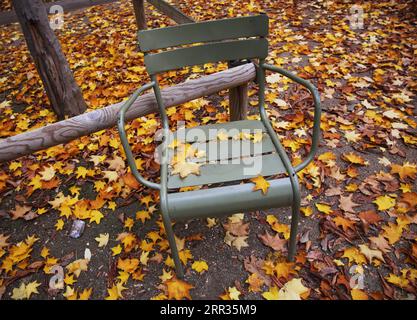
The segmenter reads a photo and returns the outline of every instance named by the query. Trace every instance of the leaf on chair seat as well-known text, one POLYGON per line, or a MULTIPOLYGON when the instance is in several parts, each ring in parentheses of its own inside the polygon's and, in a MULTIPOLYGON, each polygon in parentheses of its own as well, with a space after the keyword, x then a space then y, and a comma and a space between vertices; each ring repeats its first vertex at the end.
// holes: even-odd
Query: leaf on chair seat
POLYGON ((199 164, 191 162, 180 162, 175 164, 172 171, 172 175, 179 174, 181 178, 184 178, 191 174, 200 175, 200 168, 201 164, 199 164))

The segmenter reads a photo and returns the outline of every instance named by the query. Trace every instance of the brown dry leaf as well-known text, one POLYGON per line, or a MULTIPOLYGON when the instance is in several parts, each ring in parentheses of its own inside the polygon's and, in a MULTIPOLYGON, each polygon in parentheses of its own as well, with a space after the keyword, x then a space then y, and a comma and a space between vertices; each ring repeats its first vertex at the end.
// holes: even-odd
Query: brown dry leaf
POLYGON ((287 250, 286 247, 286 240, 280 238, 279 234, 275 234, 275 236, 270 235, 267 230, 264 235, 258 235, 264 245, 271 247, 273 250, 277 251, 281 251, 285 252, 287 250))
POLYGON ((376 211, 372 210, 366 210, 368 211, 363 211, 359 213, 359 216, 363 223, 367 225, 369 224, 373 224, 375 225, 382 220, 383 220, 378 214, 376 211))
POLYGON ((325 191, 325 195, 329 197, 331 196, 335 196, 340 195, 343 193, 341 189, 340 185, 336 186, 333 186, 325 191))
POLYGON ((355 221, 352 221, 348 219, 339 216, 336 217, 332 219, 339 228, 341 226, 344 232, 347 232, 349 228, 350 229, 354 231, 355 230, 354 225, 355 225, 355 221))
POLYGON ((342 210, 346 212, 355 213, 354 207, 359 206, 361 206, 360 205, 352 201, 353 194, 348 195, 350 196, 345 196, 341 195, 339 199, 340 204, 339 205, 339 206, 342 210))
POLYGON ((9 239, 10 235, 8 235, 0 234, 0 248, 1 250, 4 246, 5 247, 9 246, 9 243, 6 241, 9 239))
POLYGON ((12 220, 16 220, 20 218, 24 218, 25 214, 29 212, 31 209, 31 207, 24 205, 25 206, 16 205, 16 208, 10 212, 11 216, 12 216, 12 220))
POLYGON ((400 202, 404 202, 408 204, 411 209, 415 209, 417 206, 417 193, 415 192, 406 192, 408 193, 403 193, 400 199, 400 202))
POLYGON ((232 234, 236 236, 244 236, 248 235, 249 231, 249 223, 243 223, 243 221, 241 221, 237 223, 227 223, 223 224, 223 227, 232 234))
POLYGON ((366 244, 361 244, 363 245, 359 245, 360 251, 368 260, 368 261, 370 264, 375 257, 383 262, 385 262, 385 261, 382 255, 382 252, 378 250, 374 250, 369 248, 366 244))
POLYGON ((110 160, 107 160, 105 161, 109 164, 109 168, 110 170, 119 171, 123 170, 125 168, 125 164, 124 160, 120 157, 119 156, 115 156, 114 158, 110 160))

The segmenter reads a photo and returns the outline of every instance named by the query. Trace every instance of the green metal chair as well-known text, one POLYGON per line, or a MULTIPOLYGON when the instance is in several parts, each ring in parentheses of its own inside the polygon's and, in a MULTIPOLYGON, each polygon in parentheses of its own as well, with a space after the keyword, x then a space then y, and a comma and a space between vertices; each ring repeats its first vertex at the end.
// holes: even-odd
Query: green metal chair
MULTIPOLYGON (((174 236, 171 221, 191 218, 227 215, 243 211, 292 206, 292 216, 288 256, 288 260, 293 261, 296 251, 296 240, 300 206, 300 195, 299 184, 296 173, 306 167, 313 159, 318 146, 320 131, 320 117, 321 111, 319 93, 311 83, 285 70, 265 63, 268 52, 268 43, 265 38, 268 34, 268 18, 266 14, 187 24, 164 28, 139 31, 138 35, 140 48, 145 54, 144 61, 152 81, 138 89, 121 108, 119 115, 118 128, 124 150, 132 173, 139 182, 148 187, 160 190, 160 207, 164 225, 178 277, 183 277, 183 271, 174 236), (230 130, 262 130, 265 137, 262 141, 262 154, 255 155, 249 154, 261 161, 262 168, 258 173, 251 176, 245 175, 241 164, 225 164, 209 162, 200 167, 200 175, 190 175, 183 179, 173 174, 168 165, 168 159, 171 153, 168 147, 169 125, 156 74, 183 67, 221 61, 239 61, 246 59, 258 59, 256 66, 257 75, 256 80, 259 86, 259 106, 261 121, 246 120, 196 127, 206 133, 213 129, 230 130), (277 72, 306 87, 312 94, 315 108, 313 132, 311 149, 303 162, 293 167, 269 121, 264 106, 265 70, 277 72), (147 180, 138 172, 125 130, 125 115, 127 111, 140 94, 153 87, 161 118, 164 140, 162 144, 162 155, 160 173, 160 183, 155 183, 147 180), (282 178, 271 180, 267 193, 253 192, 253 183, 240 183, 244 180, 257 175, 268 176, 281 174, 282 178), (184 192, 176 191, 182 187, 221 183, 228 184, 215 187, 184 192), (198 45, 172 49, 175 46, 194 44, 198 45), (167 48, 164 52, 148 53, 152 51, 167 48), (228 182, 239 182, 232 185, 228 182)), ((190 138, 187 142, 211 143, 190 138)), ((197 129, 193 128, 184 131, 197 129)))

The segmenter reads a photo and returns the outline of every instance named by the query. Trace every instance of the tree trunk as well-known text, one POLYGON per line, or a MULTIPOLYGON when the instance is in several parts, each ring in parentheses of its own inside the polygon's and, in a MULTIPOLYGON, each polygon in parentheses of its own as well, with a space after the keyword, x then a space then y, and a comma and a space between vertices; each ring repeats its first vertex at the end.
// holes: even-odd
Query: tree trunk
POLYGON ((138 30, 142 30, 146 29, 147 25, 146 24, 146 20, 144 4, 144 0, 132 0, 135 15, 137 24, 138 30))
POLYGON ((59 119, 63 119, 65 115, 73 116, 83 113, 87 108, 80 89, 74 79, 68 63, 65 58, 58 40, 50 26, 46 10, 44 5, 41 0, 12 0, 13 5, 19 22, 26 40, 27 45, 35 64, 52 107, 59 119))

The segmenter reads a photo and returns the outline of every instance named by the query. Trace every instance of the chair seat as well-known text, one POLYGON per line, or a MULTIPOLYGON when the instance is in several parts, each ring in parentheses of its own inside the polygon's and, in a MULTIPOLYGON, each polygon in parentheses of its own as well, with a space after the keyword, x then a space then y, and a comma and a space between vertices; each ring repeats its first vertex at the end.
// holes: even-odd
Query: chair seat
MULTIPOLYGON (((182 179, 178 174, 173 174, 173 167, 169 165, 168 188, 171 189, 208 184, 236 181, 247 179, 260 175, 267 176, 278 174, 286 172, 283 164, 279 156, 276 152, 273 144, 262 122, 254 120, 243 120, 238 121, 216 124, 185 129, 181 129, 174 133, 174 139, 190 146, 197 151, 202 151, 203 156, 187 159, 187 161, 200 164, 199 175, 191 174, 182 179), (221 140, 217 137, 221 135, 221 140), (256 141, 252 138, 256 136, 256 141)), ((170 149, 168 154, 170 164, 176 151, 170 149)))

